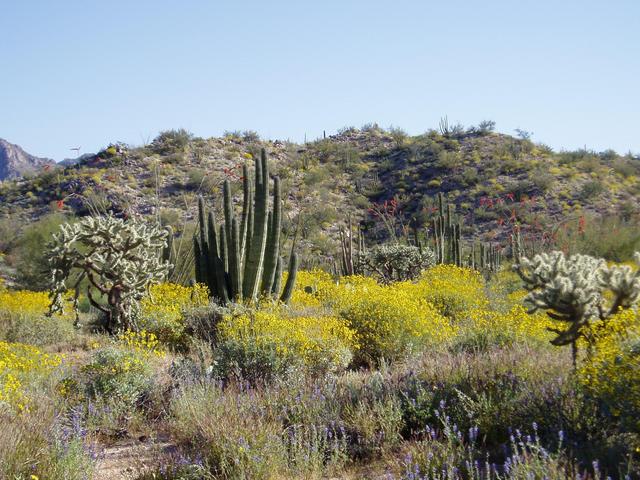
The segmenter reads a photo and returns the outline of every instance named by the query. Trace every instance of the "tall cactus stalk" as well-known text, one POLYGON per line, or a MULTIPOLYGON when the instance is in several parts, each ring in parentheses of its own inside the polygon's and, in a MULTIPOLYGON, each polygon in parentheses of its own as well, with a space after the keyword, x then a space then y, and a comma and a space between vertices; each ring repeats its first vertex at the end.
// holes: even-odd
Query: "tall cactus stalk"
POLYGON ((363 258, 365 251, 364 237, 359 225, 356 226, 356 248, 354 248, 354 242, 353 223, 350 215, 347 221, 347 228, 340 227, 340 244, 341 248, 340 271, 343 276, 349 276, 363 274, 363 258))
POLYGON ((455 206, 451 204, 446 203, 442 192, 438 192, 438 210, 439 214, 432 220, 432 225, 436 258, 436 263, 442 264, 447 263, 454 264, 462 267, 463 263, 461 233, 462 228, 460 224, 455 222, 455 206))
MULTIPOLYGON (((282 264, 280 257, 280 238, 282 215, 281 187, 279 178, 274 177, 273 208, 269 211, 269 177, 266 153, 263 148, 260 156, 255 163, 255 174, 252 186, 247 166, 243 167, 243 205, 240 218, 237 218, 233 204, 230 182, 225 181, 223 185, 223 204, 224 222, 217 226, 213 210, 207 215, 203 197, 199 198, 198 207, 199 231, 194 237, 194 250, 196 258, 196 280, 207 285, 212 296, 222 303, 248 301, 256 301, 259 295, 274 297, 278 295, 281 286, 282 264)), ((282 301, 288 301, 293 290, 298 262, 293 253, 289 269, 289 277, 282 296, 282 301)))
POLYGON ((497 245, 482 243, 476 249, 476 244, 472 242, 470 251, 464 256, 462 237, 462 224, 455 217, 455 206, 447 203, 442 192, 437 195, 438 215, 432 219, 431 226, 433 233, 433 240, 436 257, 436 263, 443 264, 447 263, 459 266, 468 266, 475 269, 487 272, 495 272, 499 270, 501 262, 501 253, 497 245))

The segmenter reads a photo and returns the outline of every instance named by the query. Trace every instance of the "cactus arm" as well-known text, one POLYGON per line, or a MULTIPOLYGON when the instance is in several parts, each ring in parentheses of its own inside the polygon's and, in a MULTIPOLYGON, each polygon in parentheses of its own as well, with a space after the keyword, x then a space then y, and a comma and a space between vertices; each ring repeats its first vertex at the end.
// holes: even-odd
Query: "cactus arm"
POLYGON ((241 270, 240 253, 239 230, 236 218, 232 218, 231 237, 231 242, 229 246, 229 271, 231 287, 230 296, 234 301, 238 301, 242 299, 242 281, 241 270))
POLYGON ((273 209, 272 213, 269 217, 268 239, 266 247, 262 283, 262 293, 268 296, 271 292, 275 277, 280 245, 281 219, 282 206, 281 203, 281 186, 279 177, 274 177, 274 188, 273 209))
POLYGON ((282 294, 280 300, 287 305, 290 300, 294 290, 298 267, 298 259, 297 254, 293 252, 290 259, 287 280, 282 294))
POLYGON ((274 281, 271 292, 272 296, 277 296, 281 289, 282 276, 283 264, 282 257, 278 257, 274 281))
MULTIPOLYGON (((249 217, 249 213, 251 210, 253 198, 249 176, 249 171, 247 165, 243 164, 243 206, 240 230, 240 258, 244 261, 247 242, 247 238, 249 217)), ((241 264, 241 269, 245 266, 241 264)))
POLYGON ((245 271, 244 293, 245 298, 255 301, 257 299, 263 267, 267 237, 268 217, 267 210, 268 190, 268 170, 265 150, 263 149, 259 160, 256 165, 255 213, 254 222, 254 229, 250 248, 247 259, 247 265, 245 271))

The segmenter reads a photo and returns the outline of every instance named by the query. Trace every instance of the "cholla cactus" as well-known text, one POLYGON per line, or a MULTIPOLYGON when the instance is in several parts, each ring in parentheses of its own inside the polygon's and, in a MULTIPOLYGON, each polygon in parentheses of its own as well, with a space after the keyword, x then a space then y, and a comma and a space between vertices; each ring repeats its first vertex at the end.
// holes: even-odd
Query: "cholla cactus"
POLYGON ((53 240, 48 246, 48 260, 51 270, 51 313, 62 310, 62 297, 70 288, 75 290, 76 308, 81 286, 86 283, 86 293, 91 304, 105 314, 105 329, 111 333, 122 330, 136 329, 135 319, 139 309, 139 303, 150 284, 162 281, 167 274, 170 265, 161 259, 160 253, 167 244, 167 230, 132 219, 126 221, 112 216, 88 217, 77 223, 62 225, 60 233, 54 235, 53 240))
POLYGON ((418 277, 423 270, 436 264, 436 254, 429 248, 420 249, 418 246, 398 244, 386 244, 376 246, 367 251, 362 259, 364 270, 371 272, 377 276, 381 282, 386 284, 395 281, 403 281, 412 280, 418 277))
MULTIPOLYGON (((563 252, 556 251, 537 255, 531 260, 521 257, 514 268, 524 282, 524 286, 529 292, 524 301, 532 306, 530 312, 544 309, 549 317, 567 324, 566 328, 548 328, 558 335, 550 342, 555 345, 571 345, 575 365, 577 354, 577 341, 587 336, 587 328, 592 321, 599 320, 604 321, 620 309, 630 307, 640 299, 640 270, 634 272, 629 266, 607 266, 604 260, 577 254, 567 258, 563 252), (611 291, 611 295, 605 295, 606 290, 611 291)), ((640 254, 636 253, 636 259, 640 264, 640 254)))
MULTIPOLYGON (((614 265, 614 266, 602 268, 599 272, 599 281, 603 288, 610 290, 613 295, 613 300, 607 310, 601 311, 601 317, 607 317, 615 313, 620 309, 624 309, 629 308, 640 300, 640 268, 634 272, 632 268, 627 265, 614 265)), ((640 252, 636 252, 634 256, 636 261, 640 266, 640 252)))

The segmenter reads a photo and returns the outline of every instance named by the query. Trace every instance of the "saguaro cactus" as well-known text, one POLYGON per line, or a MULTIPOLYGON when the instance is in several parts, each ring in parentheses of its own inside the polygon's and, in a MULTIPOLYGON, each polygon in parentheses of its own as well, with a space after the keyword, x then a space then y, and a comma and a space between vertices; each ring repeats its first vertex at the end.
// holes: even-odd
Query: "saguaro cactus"
MULTIPOLYGON (((281 187, 279 177, 274 177, 273 206, 269 211, 269 177, 266 153, 264 148, 255 163, 255 172, 252 186, 247 166, 243 167, 243 206, 240 221, 235 215, 228 179, 223 183, 223 202, 224 222, 217 227, 214 211, 210 211, 207 216, 203 197, 198 202, 199 233, 194 236, 194 248, 196 259, 196 280, 209 286, 210 294, 222 303, 248 301, 256 301, 259 295, 268 296, 276 296, 281 284, 282 265, 280 257, 280 237, 282 213, 281 187)), ((290 262, 289 280, 287 284, 292 292, 296 276, 297 260, 290 262)), ((283 302, 291 296, 283 294, 283 302)))

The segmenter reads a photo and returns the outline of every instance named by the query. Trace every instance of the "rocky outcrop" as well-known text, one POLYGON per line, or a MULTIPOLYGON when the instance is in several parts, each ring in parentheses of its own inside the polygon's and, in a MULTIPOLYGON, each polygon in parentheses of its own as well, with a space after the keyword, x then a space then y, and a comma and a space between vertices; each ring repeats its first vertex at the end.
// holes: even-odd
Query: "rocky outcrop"
POLYGON ((52 159, 36 157, 26 152, 19 146, 0 138, 0 180, 15 178, 21 177, 28 173, 36 172, 46 168, 50 168, 56 165, 52 159))

